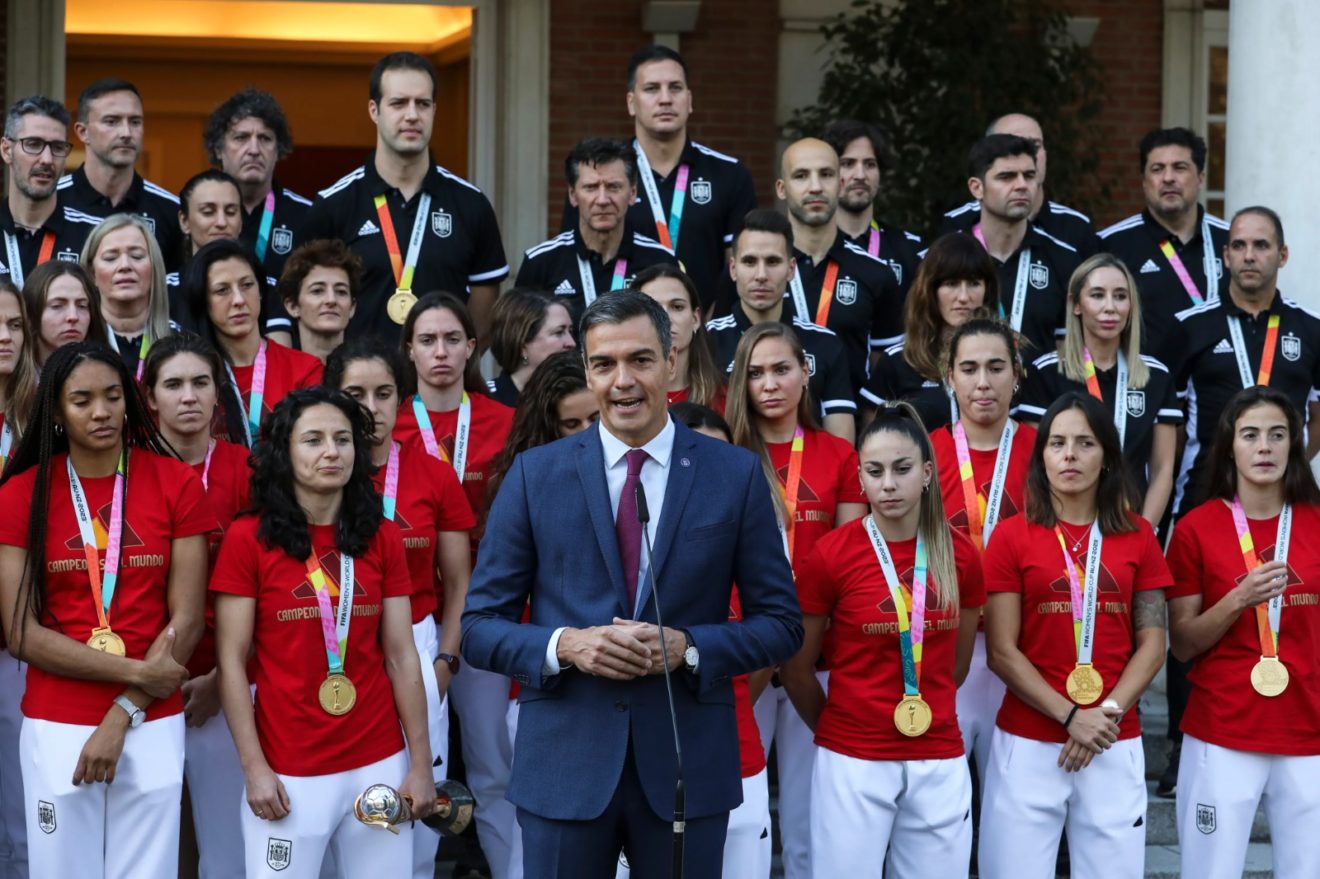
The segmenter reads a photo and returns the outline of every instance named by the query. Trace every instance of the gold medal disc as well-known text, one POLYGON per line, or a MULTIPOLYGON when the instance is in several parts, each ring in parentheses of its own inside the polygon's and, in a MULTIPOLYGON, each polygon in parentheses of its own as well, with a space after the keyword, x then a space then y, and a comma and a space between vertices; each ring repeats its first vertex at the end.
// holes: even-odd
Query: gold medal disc
POLYGON ((1090 705, 1098 701, 1102 695, 1103 683, 1101 676, 1091 664, 1079 664, 1069 674, 1066 681, 1066 689, 1069 696, 1076 704, 1081 706, 1090 705))
POLYGON ((92 634, 86 643, 91 648, 107 654, 122 657, 126 655, 126 649, 123 640, 108 627, 94 628, 92 634))
POLYGON ((894 718, 895 726, 901 734, 911 737, 918 737, 927 732, 931 725, 932 719, 932 710, 920 695, 906 695, 897 705, 894 712, 894 718))
POLYGON ((1290 677, 1287 667, 1276 657, 1262 657, 1253 668, 1250 675, 1252 685, 1256 692, 1265 697, 1276 697, 1285 691, 1290 681, 1290 677))
POLYGON ((393 322, 401 326, 405 323, 408 315, 417 299, 410 289, 399 288, 392 294, 387 303, 387 314, 393 322))
POLYGON ((356 702, 356 689, 352 681, 342 674, 335 673, 327 676, 320 686, 318 694, 319 702, 324 711, 333 716, 342 716, 351 711, 356 702))

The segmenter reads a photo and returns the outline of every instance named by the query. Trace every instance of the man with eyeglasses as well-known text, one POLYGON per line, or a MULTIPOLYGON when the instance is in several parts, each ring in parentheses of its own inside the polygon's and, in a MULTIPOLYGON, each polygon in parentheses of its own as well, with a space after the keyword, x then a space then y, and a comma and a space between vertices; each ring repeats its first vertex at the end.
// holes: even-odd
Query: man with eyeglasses
POLYGON ((76 262, 82 243, 97 221, 68 208, 57 209, 56 188, 72 146, 68 139, 69 112, 61 103, 42 96, 20 98, 8 111, 0 146, 0 157, 7 169, 7 193, 0 210, 0 232, 3 236, 4 250, 0 260, 13 282, 21 289, 25 277, 39 264, 53 258, 76 262))

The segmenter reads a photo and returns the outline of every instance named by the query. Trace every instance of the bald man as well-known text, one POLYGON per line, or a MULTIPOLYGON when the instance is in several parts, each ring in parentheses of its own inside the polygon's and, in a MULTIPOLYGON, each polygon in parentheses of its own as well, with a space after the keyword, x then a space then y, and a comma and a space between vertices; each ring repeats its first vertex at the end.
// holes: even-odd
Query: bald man
MULTIPOLYGON (((1036 144, 1037 188, 1029 215, 1030 222, 1051 236, 1072 246, 1083 259, 1099 251, 1099 240, 1089 217, 1073 208, 1047 198, 1045 188, 1047 169, 1047 150, 1043 132, 1039 122, 1031 116, 1020 113, 1009 113, 992 120, 985 134, 1009 134, 1024 138, 1036 144)), ((980 219, 980 203, 974 200, 944 213, 941 233, 970 230, 980 219)))
POLYGON ((866 383, 873 357, 898 340, 903 333, 903 300, 895 274, 887 263, 852 242, 836 223, 840 191, 839 156, 824 140, 808 138, 792 143, 784 152, 776 188, 777 198, 786 203, 793 234, 796 269, 788 291, 793 315, 834 331, 843 341, 847 352, 854 398, 866 383))

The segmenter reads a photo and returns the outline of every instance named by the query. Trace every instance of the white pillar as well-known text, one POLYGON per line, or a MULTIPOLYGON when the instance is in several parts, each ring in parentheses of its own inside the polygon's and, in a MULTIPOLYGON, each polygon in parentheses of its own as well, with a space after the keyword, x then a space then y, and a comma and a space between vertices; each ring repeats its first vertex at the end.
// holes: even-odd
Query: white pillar
POLYGON ((1315 0, 1246 0, 1230 4, 1228 106, 1226 156, 1226 215, 1249 205, 1261 204, 1275 209, 1283 221, 1291 259, 1280 275, 1280 291, 1310 308, 1320 310, 1320 176, 1320 140, 1315 123, 1320 117, 1320 55, 1314 48, 1320 44, 1320 3, 1315 0))

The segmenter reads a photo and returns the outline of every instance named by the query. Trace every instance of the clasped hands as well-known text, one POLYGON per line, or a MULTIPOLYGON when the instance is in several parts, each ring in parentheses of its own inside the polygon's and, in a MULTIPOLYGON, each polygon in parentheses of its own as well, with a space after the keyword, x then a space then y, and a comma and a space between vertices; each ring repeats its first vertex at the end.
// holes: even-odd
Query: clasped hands
POLYGON ((615 617, 611 624, 583 629, 566 628, 561 635, 555 652, 562 667, 573 666, 586 673, 616 680, 629 680, 651 674, 662 674, 666 665, 672 671, 681 664, 686 647, 686 638, 681 631, 665 627, 665 642, 662 649, 658 627, 653 624, 615 617))

